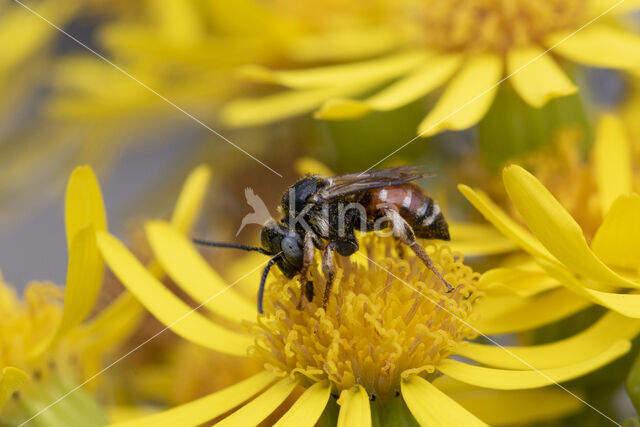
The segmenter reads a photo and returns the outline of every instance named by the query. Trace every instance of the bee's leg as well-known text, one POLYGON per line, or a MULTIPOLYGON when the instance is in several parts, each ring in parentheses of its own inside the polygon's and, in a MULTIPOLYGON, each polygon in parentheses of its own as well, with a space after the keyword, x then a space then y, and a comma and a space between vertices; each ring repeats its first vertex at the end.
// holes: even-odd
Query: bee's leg
POLYGON ((310 232, 306 232, 304 237, 303 256, 303 265, 300 274, 301 288, 300 297, 297 306, 298 309, 302 309, 303 295, 305 296, 309 302, 312 302, 314 294, 313 282, 308 280, 307 277, 309 269, 313 261, 314 251, 313 235, 310 232))
POLYGON ((341 256, 350 256, 358 250, 359 246, 358 242, 354 235, 350 235, 344 240, 329 242, 323 252, 322 267, 326 282, 323 300, 323 308, 326 309, 335 277, 335 267, 333 255, 333 251, 336 250, 341 256))
POLYGON ((329 242, 323 251, 322 260, 322 269, 325 279, 325 288, 323 298, 323 307, 326 311, 326 308, 335 276, 335 267, 333 255, 333 251, 335 246, 337 242, 329 242))
POLYGON ((396 247, 398 254, 399 257, 404 259, 405 258, 405 254, 404 245, 402 241, 398 240, 397 239, 397 243, 396 247))
POLYGON ((445 284, 450 293, 454 288, 442 275, 424 249, 416 241, 414 232, 410 225, 406 221, 399 213, 399 212, 391 207, 385 207, 384 210, 386 216, 391 221, 393 233, 400 241, 411 248, 416 255, 434 274, 437 277, 445 284))

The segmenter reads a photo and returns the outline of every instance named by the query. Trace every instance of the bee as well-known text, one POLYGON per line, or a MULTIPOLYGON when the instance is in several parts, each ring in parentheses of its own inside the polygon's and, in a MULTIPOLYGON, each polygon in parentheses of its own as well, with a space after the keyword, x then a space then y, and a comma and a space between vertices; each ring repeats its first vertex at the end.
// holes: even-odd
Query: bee
POLYGON ((427 176, 411 165, 390 168, 329 177, 318 175, 308 175, 300 179, 285 192, 279 207, 282 216, 280 220, 269 219, 263 226, 260 233, 261 247, 256 247, 195 239, 195 243, 208 246, 232 248, 259 252, 272 257, 263 270, 258 292, 258 312, 263 313, 263 298, 265 282, 271 268, 276 265, 286 277, 292 278, 300 274, 301 286, 299 308, 304 294, 310 302, 313 298, 313 283, 306 281, 307 273, 312 264, 315 250, 322 250, 322 269, 326 282, 322 306, 326 308, 335 276, 334 252, 346 257, 354 254, 360 247, 354 231, 371 232, 390 228, 391 234, 414 252, 417 256, 450 291, 454 289, 441 274, 416 238, 450 240, 448 225, 438 204, 413 182, 427 176))

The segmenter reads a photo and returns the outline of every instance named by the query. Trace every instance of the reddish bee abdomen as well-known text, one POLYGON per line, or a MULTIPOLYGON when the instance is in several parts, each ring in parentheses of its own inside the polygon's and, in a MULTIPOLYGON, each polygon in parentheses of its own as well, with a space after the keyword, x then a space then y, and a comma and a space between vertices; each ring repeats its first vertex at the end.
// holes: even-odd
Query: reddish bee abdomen
POLYGON ((402 184, 400 185, 385 187, 371 191, 372 198, 371 208, 377 209, 382 205, 391 205, 395 206, 404 218, 408 220, 417 210, 427 202, 427 197, 420 188, 412 184, 402 184))
POLYGON ((370 217, 375 218, 380 217, 383 213, 380 208, 385 205, 390 205, 396 208, 399 213, 412 227, 417 237, 434 239, 449 240, 448 225, 442 214, 440 207, 416 185, 409 183, 375 189, 370 191, 370 201, 366 208, 370 217))

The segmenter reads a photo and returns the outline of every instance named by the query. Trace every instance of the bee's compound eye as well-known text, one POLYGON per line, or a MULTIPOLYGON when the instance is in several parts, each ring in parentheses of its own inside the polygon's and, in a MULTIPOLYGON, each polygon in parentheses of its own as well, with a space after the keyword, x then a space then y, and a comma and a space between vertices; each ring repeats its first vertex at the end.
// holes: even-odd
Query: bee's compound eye
POLYGON ((281 242, 281 248, 286 259, 292 264, 297 265, 302 263, 303 253, 301 246, 299 242, 295 237, 287 236, 281 242))

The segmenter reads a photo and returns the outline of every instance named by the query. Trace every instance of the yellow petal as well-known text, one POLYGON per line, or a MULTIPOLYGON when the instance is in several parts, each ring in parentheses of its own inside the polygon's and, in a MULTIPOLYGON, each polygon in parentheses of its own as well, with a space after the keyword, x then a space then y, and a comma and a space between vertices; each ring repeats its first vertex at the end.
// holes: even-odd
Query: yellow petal
POLYGON ((587 244, 580 226, 542 184, 532 175, 521 167, 513 165, 505 168, 503 172, 504 185, 511 200, 533 233, 548 250, 560 261, 570 269, 576 273, 611 286, 636 287, 640 286, 616 273, 604 264, 591 250, 587 244))
POLYGON ((146 10, 149 14, 158 31, 160 37, 168 43, 180 45, 188 45, 199 41, 204 38, 205 34, 204 21, 201 16, 197 6, 188 2, 149 2, 146 7, 146 10))
POLYGON ((305 37, 296 36, 293 40, 290 55, 295 62, 309 62, 314 63, 351 61, 355 59, 372 57, 386 53, 398 45, 403 38, 402 29, 394 31, 381 27, 367 28, 349 28, 337 29, 317 35, 305 37))
POLYGON ((640 225, 637 220, 640 216, 640 195, 635 194, 621 196, 613 203, 594 237, 591 245, 595 254, 607 264, 621 268, 627 268, 636 272, 640 267, 640 225))
POLYGON ((549 260, 554 260, 551 255, 540 243, 537 239, 510 217, 485 194, 481 191, 472 189, 465 185, 459 185, 458 189, 477 210, 503 234, 533 256, 545 258, 549 260))
MULTIPOLYGON (((125 291, 119 297, 81 328, 79 334, 87 346, 94 349, 96 353, 100 354, 123 340, 134 331, 136 326, 142 317, 144 310, 142 306, 134 296, 125 291)), ((198 215, 210 178, 210 169, 206 166, 199 166, 191 172, 182 188, 172 215, 172 224, 185 233, 189 233, 198 215)), ((156 278, 160 279, 165 274, 156 262, 152 262, 149 269, 156 278)))
POLYGON ((152 221, 145 225, 147 238, 154 254, 166 272, 176 283, 183 290, 199 304, 203 304, 207 309, 214 313, 236 322, 244 320, 255 320, 257 314, 255 307, 233 289, 226 289, 230 286, 213 270, 196 250, 192 244, 180 231, 163 221, 152 221), (215 294, 219 296, 212 299, 215 294))
POLYGON ((420 124, 418 131, 420 136, 425 137, 447 130, 460 130, 468 128, 476 124, 485 114, 491 105, 497 90, 497 86, 503 71, 502 59, 496 55, 485 54, 471 59, 467 62, 449 84, 433 109, 420 124))
POLYGON ((296 401, 292 406, 279 420, 273 427, 313 427, 321 416, 328 402, 331 392, 331 386, 327 383, 315 383, 304 392, 296 401))
POLYGON ((309 68, 300 70, 284 71, 275 71, 259 66, 248 66, 241 70, 243 77, 270 83, 278 84, 295 89, 313 89, 360 84, 364 81, 386 81, 403 74, 424 62, 426 54, 420 50, 362 62, 354 62, 317 68, 309 68))
POLYGON ((366 104, 358 100, 339 98, 333 98, 324 102, 316 112, 314 112, 314 118, 325 120, 349 120, 362 117, 369 113, 371 110, 366 104))
POLYGON ((359 94, 371 88, 373 84, 366 82, 343 87, 339 87, 303 90, 289 91, 259 98, 242 98, 230 102, 222 109, 221 119, 224 124, 231 127, 258 126, 310 112, 327 100, 334 97, 351 96, 359 94))
POLYGON ((594 357, 603 352, 618 340, 625 339, 629 340, 635 337, 640 329, 640 320, 629 318, 613 312, 608 312, 590 327, 579 333, 568 338, 548 344, 532 346, 510 347, 501 348, 497 346, 474 343, 463 343, 455 349, 454 354, 472 359, 485 365, 508 369, 544 369, 572 365, 594 357))
POLYGON ((64 313, 57 333, 60 336, 81 322, 92 310, 101 289, 104 266, 104 262, 100 254, 96 243, 95 230, 91 227, 86 227, 77 232, 71 245, 65 290, 64 313))
POLYGON ((596 22, 570 36, 566 32, 551 35, 545 42, 548 47, 554 46, 553 52, 576 62, 591 66, 634 70, 640 67, 640 36, 634 34, 627 30, 610 26, 596 22))
POLYGON ((369 98, 361 101, 346 99, 333 99, 326 102, 316 114, 317 117, 326 118, 356 118, 364 115, 373 110, 386 111, 396 109, 417 100, 434 90, 447 81, 460 65, 461 59, 459 55, 448 55, 429 58, 425 64, 420 66, 414 71, 385 88, 369 98))
POLYGON ((274 380, 276 376, 266 371, 264 371, 232 386, 193 401, 160 413, 141 418, 136 418, 126 422, 112 424, 113 427, 147 427, 179 425, 184 427, 200 425, 232 409, 256 394, 274 380))
POLYGON ((500 304, 499 299, 495 297, 479 302, 474 312, 478 317, 478 321, 472 322, 473 326, 485 334, 498 334, 511 333, 534 329, 558 321, 582 310, 592 304, 591 299, 578 297, 572 292, 563 288, 559 288, 541 294, 531 298, 518 298, 506 310, 496 311, 492 300, 496 300, 496 304, 500 304))
POLYGON ((301 176, 308 174, 315 174, 327 176, 332 176, 337 175, 323 163, 313 158, 309 157, 301 157, 294 162, 294 170, 301 176))
POLYGON ((97 236, 98 245, 106 262, 114 273, 131 293, 162 323, 182 337, 195 343, 220 352, 235 355, 246 355, 246 351, 252 341, 249 337, 235 333, 217 325, 192 309, 173 294, 161 283, 150 274, 128 250, 116 239, 105 232, 99 232, 97 236))
POLYGON ((449 229, 452 240, 446 244, 454 251, 461 252, 464 256, 469 256, 499 254, 516 250, 518 248, 516 244, 495 229, 495 227, 482 224, 478 224, 455 222, 449 222, 449 229))
POLYGON ((595 174, 603 216, 607 213, 612 203, 621 195, 630 193, 632 189, 631 155, 629 142, 621 121, 613 115, 605 115, 599 120, 595 144, 593 150, 595 174))
POLYGON ((29 357, 36 358, 57 342, 60 338, 82 322, 92 310, 99 294, 101 289, 104 266, 104 262, 101 256, 96 243, 95 230, 89 225, 75 232, 69 254, 65 292, 64 308, 61 320, 56 329, 55 333, 35 347, 29 357))
POLYGON ((515 268, 498 268, 492 269, 482 274, 479 283, 482 288, 484 288, 489 295, 517 295, 524 298, 533 296, 554 288, 560 286, 557 280, 550 277, 543 271, 531 271, 524 268, 515 268))
POLYGON ((510 81, 517 93, 530 105, 539 108, 546 104, 551 99, 576 93, 577 88, 553 59, 551 55, 545 54, 541 48, 532 45, 512 49, 507 54, 507 74, 511 75, 510 81))
POLYGON ((192 171, 187 178, 179 196, 173 211, 171 222, 178 230, 185 234, 190 234, 194 223, 201 209, 211 175, 211 171, 208 166, 202 165, 192 171))
POLYGON ((214 425, 220 427, 227 426, 231 427, 240 426, 250 426, 257 425, 273 412, 289 395, 293 390, 297 386, 298 382, 289 378, 284 378, 272 386, 263 393, 220 422, 214 425))
POLYGON ((630 350, 630 341, 622 340, 616 342, 605 351, 594 357, 572 365, 556 368, 537 370, 505 370, 476 366, 450 359, 443 360, 437 367, 440 372, 462 382, 480 387, 492 389, 511 390, 537 388, 574 379, 589 373, 613 361, 630 350))
POLYGON ((29 376, 23 371, 14 367, 8 366, 3 368, 0 377, 0 411, 9 398, 17 391, 29 380, 29 376))
POLYGON ((541 262, 541 264, 551 276, 555 277, 562 284, 577 294, 589 299, 595 303, 611 309, 629 317, 636 318, 640 318, 640 294, 626 294, 602 291, 585 287, 585 284, 574 277, 571 273, 564 269, 547 263, 541 262))
POLYGON ((474 392, 453 395, 456 401, 466 409, 488 424, 494 426, 530 425, 547 421, 553 421, 571 414, 578 412, 584 408, 584 404, 574 396, 563 390, 550 389, 526 390, 513 391, 483 390, 474 389, 474 392))
POLYGON ((68 182, 65 198, 65 224, 68 248, 70 246, 76 233, 81 229, 90 225, 96 230, 107 230, 107 222, 103 199, 97 178, 89 166, 82 166, 75 169, 72 173, 68 182))
POLYGON ((406 379, 401 381, 401 392, 404 400, 412 414, 418 423, 423 426, 485 426, 487 425, 433 385, 426 380, 413 374, 406 379))
POLYGON ((357 385, 352 388, 347 390, 343 390, 338 401, 340 408, 337 424, 337 427, 371 427, 371 414, 369 401, 369 397, 365 389, 361 385, 357 385))
POLYGON ((373 109, 385 111, 395 109, 421 98, 437 88, 448 80, 459 67, 462 59, 459 55, 451 54, 450 55, 436 56, 430 57, 425 64, 406 76, 364 101, 369 106, 373 109))

